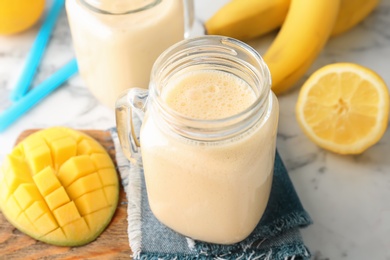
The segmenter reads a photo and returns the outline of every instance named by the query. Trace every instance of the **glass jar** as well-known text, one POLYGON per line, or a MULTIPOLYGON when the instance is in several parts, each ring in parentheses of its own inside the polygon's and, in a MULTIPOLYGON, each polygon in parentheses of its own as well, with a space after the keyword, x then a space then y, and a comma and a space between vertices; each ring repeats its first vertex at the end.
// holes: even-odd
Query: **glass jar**
POLYGON ((185 34, 189 32, 193 19, 193 0, 66 0, 66 7, 75 53, 82 78, 93 95, 102 103, 114 109, 115 101, 120 93, 131 86, 135 86, 147 89, 152 66, 156 58, 168 47, 184 38, 185 34))
MULTIPOLYGON (((117 128, 122 150, 132 163, 142 165, 144 173, 149 203, 153 213, 163 224, 180 233, 191 238, 213 243, 228 244, 239 242, 248 236, 254 229, 262 216, 268 202, 272 181, 279 109, 277 100, 270 88, 271 80, 268 68, 258 53, 246 44, 234 39, 217 36, 205 36, 182 41, 166 50, 155 62, 152 72, 149 90, 131 89, 121 95, 116 104, 117 128), (171 92, 181 80, 195 90, 205 86, 202 80, 213 74, 223 76, 224 80, 209 80, 206 85, 209 92, 201 96, 191 92, 194 99, 202 99, 206 103, 214 99, 213 94, 228 86, 244 82, 253 96, 253 100, 245 109, 236 111, 229 116, 218 118, 203 118, 205 113, 213 113, 212 108, 222 113, 230 106, 240 106, 244 94, 228 91, 211 102, 211 109, 192 108, 196 116, 187 116, 172 107, 168 98, 171 92), (139 118, 142 122, 139 137, 136 122, 139 118)), ((179 105, 186 106, 183 94, 176 96, 179 105)))

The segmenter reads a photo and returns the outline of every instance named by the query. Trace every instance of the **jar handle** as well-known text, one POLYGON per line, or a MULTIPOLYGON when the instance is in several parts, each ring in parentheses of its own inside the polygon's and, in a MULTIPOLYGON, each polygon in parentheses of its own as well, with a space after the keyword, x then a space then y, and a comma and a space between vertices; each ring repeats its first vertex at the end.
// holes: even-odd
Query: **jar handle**
POLYGON ((117 100, 115 106, 116 123, 119 140, 122 150, 127 159, 133 164, 142 167, 142 163, 140 151, 140 144, 139 140, 140 134, 140 130, 145 112, 148 93, 148 89, 132 88, 127 90, 120 95, 117 100))
POLYGON ((186 38, 186 39, 190 37, 190 35, 194 22, 195 18, 194 15, 194 1, 192 0, 183 0, 184 6, 184 14, 185 12, 184 20, 185 24, 184 29, 185 29, 184 34, 184 38, 186 38))

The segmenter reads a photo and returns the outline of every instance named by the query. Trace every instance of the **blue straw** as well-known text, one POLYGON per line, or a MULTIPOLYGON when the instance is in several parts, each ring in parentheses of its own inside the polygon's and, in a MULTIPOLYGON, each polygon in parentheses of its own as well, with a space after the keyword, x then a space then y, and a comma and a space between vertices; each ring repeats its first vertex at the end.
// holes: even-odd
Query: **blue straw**
POLYGON ((39 31, 31 48, 27 57, 20 77, 16 85, 13 89, 10 95, 10 100, 15 101, 24 96, 27 92, 29 88, 34 77, 35 73, 44 53, 49 39, 52 31, 59 15, 64 5, 64 0, 53 0, 53 3, 39 31))
POLYGON ((78 72, 78 68, 77 64, 76 59, 72 59, 72 60, 39 85, 33 88, 24 96, 14 103, 4 111, 0 115, 0 132, 2 132, 15 121, 31 108, 48 95, 57 88, 68 79, 72 76, 78 72))

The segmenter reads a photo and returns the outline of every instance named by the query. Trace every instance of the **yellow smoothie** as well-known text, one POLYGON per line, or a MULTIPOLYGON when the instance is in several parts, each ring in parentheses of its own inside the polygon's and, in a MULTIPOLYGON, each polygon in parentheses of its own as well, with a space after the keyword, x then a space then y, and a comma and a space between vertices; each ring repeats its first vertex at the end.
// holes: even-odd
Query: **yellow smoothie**
POLYGON ((114 14, 100 13, 88 7, 79 0, 66 0, 66 7, 75 51, 81 76, 93 95, 102 103, 113 108, 118 95, 126 89, 133 87, 148 88, 149 80, 152 66, 156 58, 168 47, 184 38, 184 21, 183 0, 163 0, 155 6, 143 11, 127 14, 116 14, 144 6, 146 1, 136 0, 129 1, 109 0, 96 1, 88 0, 82 0, 90 4, 95 3, 94 7, 114 14))
MULTIPOLYGON (((241 241, 251 233, 259 221, 266 207, 271 189, 278 115, 278 104, 274 95, 270 94, 268 101, 269 106, 265 112, 264 118, 243 134, 224 140, 209 142, 203 142, 188 138, 175 136, 146 113, 141 130, 141 149, 149 202, 152 211, 159 220, 170 228, 191 238, 215 243, 228 244, 241 241)), ((171 80, 162 90, 161 97, 167 105, 178 113, 189 118, 208 120, 222 119, 235 115, 251 106, 257 98, 256 94, 246 82, 236 76, 220 71, 203 70, 205 71, 189 72, 171 80)))

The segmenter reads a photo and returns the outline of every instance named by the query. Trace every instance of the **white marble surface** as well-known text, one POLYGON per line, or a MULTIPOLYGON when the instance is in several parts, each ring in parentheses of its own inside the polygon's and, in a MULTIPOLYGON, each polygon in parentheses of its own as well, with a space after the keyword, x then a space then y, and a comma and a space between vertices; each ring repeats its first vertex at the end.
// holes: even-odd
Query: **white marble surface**
MULTIPOLYGON (((360 156, 343 156, 334 154, 321 149, 308 140, 300 129, 295 118, 294 109, 297 98, 299 85, 304 81, 305 77, 296 88, 279 98, 281 107, 277 146, 290 174, 292 180, 304 206, 313 218, 314 224, 302 231, 303 237, 315 260, 354 259, 390 259, 390 128, 385 134, 381 141, 360 156)), ((60 125, 83 129, 105 129, 116 125, 113 111, 99 104, 89 93, 79 76, 75 76, 20 119, 0 135, 0 162, 11 149, 18 135, 25 129, 46 127, 60 125)), ((380 6, 364 22, 344 35, 331 39, 321 55, 305 76, 326 64, 336 62, 354 62, 368 67, 379 73, 390 87, 390 0, 382 0, 380 6)), ((7 37, 0 36, 0 112, 9 106, 8 95, 15 82, 27 53, 39 27, 39 23, 33 28, 21 34, 7 37)), ((54 71, 73 57, 73 52, 66 14, 63 12, 58 22, 34 83, 38 83, 47 77, 54 71)), ((228 0, 207 1, 203 0, 196 0, 196 22, 194 35, 202 34, 202 23, 228 0)), ((266 37, 248 42, 262 54, 276 35, 271 34, 266 37)))

